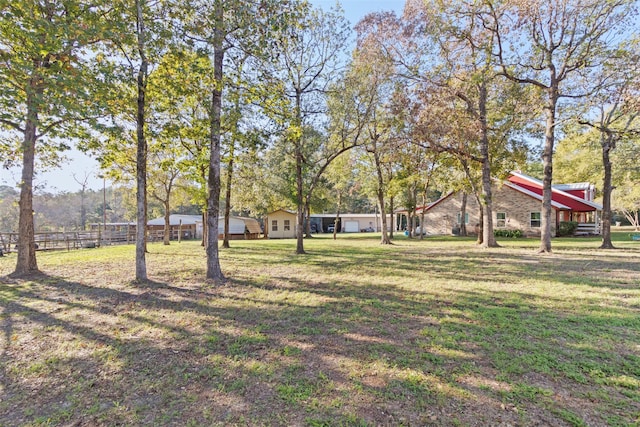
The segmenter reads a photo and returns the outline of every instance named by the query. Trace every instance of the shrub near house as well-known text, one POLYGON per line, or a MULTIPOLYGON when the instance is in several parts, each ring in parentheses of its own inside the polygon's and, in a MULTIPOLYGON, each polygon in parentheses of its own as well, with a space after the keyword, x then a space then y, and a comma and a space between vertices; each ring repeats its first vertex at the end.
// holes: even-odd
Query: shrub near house
POLYGON ((575 233, 578 227, 578 222, 576 221, 564 221, 559 223, 558 236, 562 237, 569 236, 573 236, 575 233))
POLYGON ((520 238, 524 236, 523 232, 520 230, 498 229, 494 229, 494 236, 497 237, 516 238, 520 238))

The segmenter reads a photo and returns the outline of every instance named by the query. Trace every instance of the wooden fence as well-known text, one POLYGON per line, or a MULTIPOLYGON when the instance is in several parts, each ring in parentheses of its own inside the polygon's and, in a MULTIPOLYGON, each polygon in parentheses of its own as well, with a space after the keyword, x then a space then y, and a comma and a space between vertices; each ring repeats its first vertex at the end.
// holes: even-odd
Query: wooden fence
MULTIPOLYGON (((136 236, 134 228, 127 231, 115 231, 111 230, 60 232, 39 232, 34 235, 37 250, 66 250, 86 248, 92 248, 110 245, 135 243, 136 236)), ((17 251, 18 233, 12 232, 0 232, 0 248, 5 254, 17 251)), ((148 242, 157 242, 163 240, 164 230, 147 230, 147 236, 148 242)), ((192 236, 181 236, 177 230, 172 230, 171 235, 171 240, 177 241, 192 238, 192 236)))
MULTIPOLYGON (((34 234, 34 238, 37 250, 67 250, 85 248, 94 248, 103 245, 126 244, 135 242, 135 233, 111 231, 104 232, 98 231, 74 231, 72 232, 39 232, 34 234)), ((9 253, 17 250, 18 237, 18 233, 10 232, 0 232, 0 247, 4 253, 9 253)))

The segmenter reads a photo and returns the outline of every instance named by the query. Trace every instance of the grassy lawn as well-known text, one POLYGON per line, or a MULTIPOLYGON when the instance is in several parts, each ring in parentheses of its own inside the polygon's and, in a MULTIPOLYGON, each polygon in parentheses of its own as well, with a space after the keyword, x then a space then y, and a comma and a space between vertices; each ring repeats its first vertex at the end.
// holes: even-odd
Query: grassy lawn
POLYGON ((553 255, 537 255, 538 240, 499 240, 503 247, 484 251, 467 238, 428 238, 422 241, 397 237, 394 246, 381 246, 373 233, 339 237, 336 241, 324 236, 305 241, 307 255, 295 256, 295 241, 232 241, 232 248, 221 252, 223 270, 230 280, 218 288, 204 281, 205 255, 198 243, 151 244, 147 260, 151 284, 134 285, 134 246, 125 246, 37 254, 43 275, 25 281, 7 278, 15 264, 15 253, 0 259, 0 425, 174 425, 375 426, 379 425, 494 426, 628 426, 640 424, 640 242, 632 242, 628 231, 614 233, 616 251, 598 251, 599 238, 555 239, 553 255))

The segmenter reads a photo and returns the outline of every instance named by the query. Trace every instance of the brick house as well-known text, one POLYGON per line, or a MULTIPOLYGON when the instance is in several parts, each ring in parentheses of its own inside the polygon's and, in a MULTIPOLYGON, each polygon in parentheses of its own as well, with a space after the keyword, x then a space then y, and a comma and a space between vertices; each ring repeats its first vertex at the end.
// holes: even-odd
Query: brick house
MULTIPOLYGON (((542 181, 517 172, 512 172, 505 182, 494 181, 493 189, 493 223, 495 229, 519 229, 529 236, 539 236, 541 223, 542 181)), ((561 221, 575 221, 579 223, 577 232, 584 234, 599 234, 599 218, 602 206, 593 201, 595 190, 594 185, 587 183, 553 185, 552 196, 551 233, 555 235, 561 221)), ((425 221, 424 228, 427 234, 450 234, 460 227, 461 221, 462 192, 452 192, 433 203, 425 207, 425 221)), ((479 222, 479 207, 474 195, 468 195, 467 200, 465 220, 468 234, 477 232, 476 226, 479 222)))

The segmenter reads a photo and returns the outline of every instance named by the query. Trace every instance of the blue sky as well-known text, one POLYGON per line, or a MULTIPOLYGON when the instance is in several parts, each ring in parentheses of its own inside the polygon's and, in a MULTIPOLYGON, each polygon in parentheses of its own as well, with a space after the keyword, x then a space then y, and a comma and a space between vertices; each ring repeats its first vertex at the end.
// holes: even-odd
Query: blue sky
MULTIPOLYGON (((339 2, 345 12, 346 18, 354 25, 368 13, 382 11, 396 11, 397 15, 401 13, 404 6, 404 0, 343 0, 339 2)), ((337 3, 335 0, 309 0, 314 6, 328 9, 337 3)))
MULTIPOLYGON (((79 191, 80 185, 73 179, 73 173, 80 179, 84 179, 85 175, 89 175, 89 187, 96 190, 102 189, 103 181, 97 177, 100 172, 96 161, 80 152, 72 149, 65 154, 70 160, 63 164, 58 169, 38 173, 34 182, 38 187, 44 187, 46 191, 55 193, 65 191, 79 191)), ((341 0, 340 3, 347 19, 353 26, 368 13, 382 11, 388 11, 392 10, 399 14, 401 13, 404 5, 404 0, 341 0)), ((20 179, 21 169, 17 168, 8 171, 0 166, 0 185, 17 186, 20 179)), ((336 4, 336 0, 309 0, 313 5, 327 10, 336 4)))

